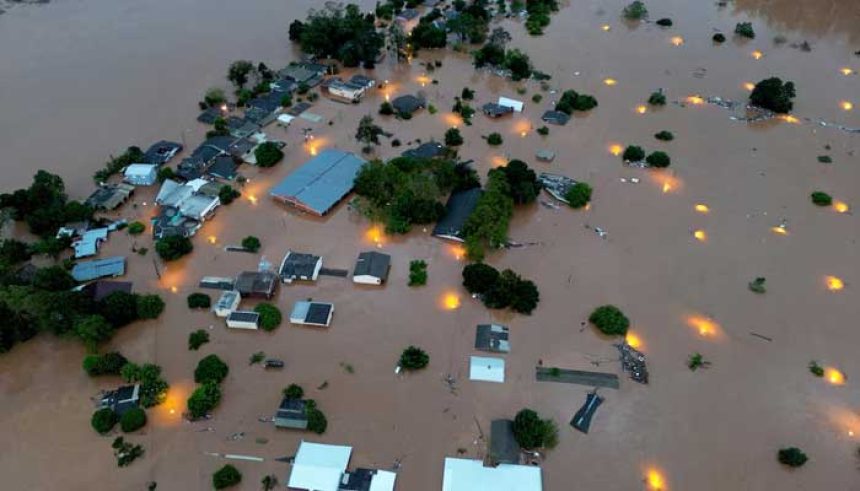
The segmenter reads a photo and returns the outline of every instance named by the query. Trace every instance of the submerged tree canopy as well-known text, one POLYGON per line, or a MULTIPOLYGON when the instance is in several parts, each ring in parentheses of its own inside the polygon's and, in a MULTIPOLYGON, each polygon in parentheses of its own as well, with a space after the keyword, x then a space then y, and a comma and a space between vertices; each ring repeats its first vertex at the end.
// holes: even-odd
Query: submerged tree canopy
POLYGON ((290 27, 290 36, 298 41, 303 51, 324 58, 335 58, 348 67, 358 66, 362 62, 372 62, 376 60, 384 43, 384 37, 375 30, 373 15, 363 15, 356 4, 349 4, 344 8, 340 6, 327 6, 321 10, 312 10, 304 23, 293 23, 290 27))
POLYGON ((789 81, 783 82, 779 77, 773 77, 761 81, 756 84, 750 96, 750 104, 778 113, 787 113, 791 111, 793 107, 793 99, 796 95, 794 83, 789 81))

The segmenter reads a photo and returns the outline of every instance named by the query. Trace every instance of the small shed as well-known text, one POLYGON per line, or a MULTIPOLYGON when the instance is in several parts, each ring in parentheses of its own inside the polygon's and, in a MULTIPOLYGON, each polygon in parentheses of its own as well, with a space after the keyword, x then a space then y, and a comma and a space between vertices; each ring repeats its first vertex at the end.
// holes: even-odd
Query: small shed
POLYGON ((241 297, 249 297, 271 299, 274 294, 277 284, 277 274, 267 271, 253 271, 251 272, 244 272, 240 273, 235 282, 235 289, 240 292, 241 297))
POLYGON ((98 405, 99 409, 107 408, 111 409, 119 416, 131 409, 138 406, 140 391, 140 384, 122 386, 114 390, 104 393, 98 405))
POLYGON ((223 292, 213 307, 213 311, 217 317, 228 317, 233 312, 237 310, 241 300, 241 296, 239 292, 235 290, 229 290, 223 292))
POLYGON ((387 254, 374 251, 367 251, 359 254, 355 267, 353 275, 353 283, 375 285, 380 285, 386 282, 390 269, 391 257, 387 254))
POLYGON ((308 425, 307 405, 307 401, 299 399, 284 397, 273 419, 274 424, 277 428, 306 429, 308 425))
POLYGON ((509 107, 515 112, 522 112, 524 108, 524 102, 504 97, 500 97, 497 104, 501 106, 509 107))
POLYGON ((537 160, 544 162, 551 162, 555 159, 556 155, 554 151, 547 149, 542 149, 536 152, 536 156, 537 160))
POLYGON ((505 379, 505 361, 500 358, 483 357, 473 356, 470 359, 470 380, 494 382, 497 383, 503 383, 505 379))
POLYGON ((147 186, 155 184, 157 181, 157 170, 158 166, 155 164, 135 163, 128 166, 124 173, 124 181, 130 184, 138 186, 147 186))
POLYGON ((291 283, 296 280, 307 281, 316 281, 322 266, 322 257, 307 253, 301 253, 289 250, 282 261, 279 271, 279 275, 283 283, 291 283))
POLYGON ((508 327, 496 324, 482 324, 477 326, 476 332, 475 349, 483 351, 499 353, 507 353, 510 351, 509 336, 509 331, 508 327))
POLYGON ((300 301, 295 303, 292 311, 290 315, 290 323, 300 325, 308 325, 326 327, 330 325, 334 310, 334 305, 330 303, 307 301, 300 301))
POLYGON ((232 311, 227 317, 226 322, 227 328, 250 329, 255 330, 259 328, 259 320, 260 316, 257 312, 249 311, 232 311))

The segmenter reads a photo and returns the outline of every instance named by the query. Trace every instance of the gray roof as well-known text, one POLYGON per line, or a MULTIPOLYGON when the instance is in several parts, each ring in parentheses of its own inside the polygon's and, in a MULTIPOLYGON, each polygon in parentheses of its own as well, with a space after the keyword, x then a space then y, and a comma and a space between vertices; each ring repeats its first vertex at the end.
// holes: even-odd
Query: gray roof
POLYGON ((270 191, 271 196, 310 212, 319 215, 324 215, 328 212, 353 189, 355 177, 366 161, 351 153, 333 149, 323 151, 316 157, 307 162, 288 176, 270 191))
POLYGON ((72 269, 71 274, 75 280, 80 282, 92 280, 104 277, 114 277, 123 275, 125 272, 125 257, 111 257, 107 258, 81 262, 74 265, 72 269))
POLYGON ((483 324, 477 326, 476 332, 475 349, 484 351, 506 353, 510 351, 509 336, 509 331, 507 327, 495 324, 483 324))
POLYGON ((299 429, 306 429, 308 424, 307 403, 305 400, 289 398, 283 398, 274 418, 274 423, 276 427, 292 428, 299 429))
POLYGON ((513 421, 505 419, 499 419, 491 421, 490 451, 488 456, 491 465, 500 464, 519 464, 520 448, 514 436, 513 427, 513 421))
POLYGON ((168 162, 173 156, 182 151, 183 147, 180 143, 163 140, 157 142, 150 146, 144 154, 143 162, 161 165, 168 162))
POLYGON ((140 386, 139 384, 122 386, 112 391, 109 391, 104 394, 100 402, 99 407, 112 409, 119 417, 128 410, 138 406, 140 386))
POLYGON ((425 101, 417 96, 407 94, 396 98, 391 102, 393 106, 398 113, 408 113, 410 114, 421 108, 425 107, 425 101))
POLYGON ((430 141, 431 142, 426 142, 412 149, 407 150, 402 153, 402 157, 423 158, 433 158, 442 154, 444 147, 440 142, 430 141))
POLYGON ((263 296, 269 298, 273 295, 277 283, 276 280, 277 276, 274 273, 266 271, 254 271, 252 272, 244 272, 240 273, 235 282, 235 288, 243 297, 252 296, 263 296))
POLYGON ((444 217, 438 221, 433 231, 434 236, 458 240, 463 240, 462 231, 467 219, 474 209, 482 193, 481 188, 471 188, 473 189, 453 192, 450 196, 446 205, 446 213, 444 217))
POLYGON ((570 120, 570 116, 564 112, 551 110, 547 111, 543 114, 541 119, 546 122, 559 125, 564 125, 570 120))
POLYGON ((245 322, 249 322, 258 323, 260 315, 256 312, 252 311, 232 311, 227 318, 228 321, 245 322))
POLYGON ((227 155, 221 155, 216 157, 211 165, 206 172, 211 176, 227 180, 233 180, 236 176, 238 167, 231 156, 227 155))
POLYGON ((360 253, 357 260, 354 271, 353 276, 360 276, 365 275, 380 278, 383 282, 387 279, 390 268, 391 257, 386 254, 374 251, 369 251, 360 253))
POLYGON ((100 187, 90 195, 90 197, 86 200, 86 204, 94 208, 99 209, 113 210, 126 201, 134 192, 134 186, 126 183, 119 183, 100 187))
POLYGON ((292 251, 288 251, 282 263, 279 274, 282 279, 311 279, 316 269, 316 266, 321 257, 307 253, 299 253, 292 251))
POLYGON ((299 301, 295 303, 290 316, 290 320, 298 319, 307 324, 311 324, 327 326, 329 322, 329 317, 333 309, 333 305, 329 303, 306 301, 299 301))
POLYGON ((514 112, 512 107, 508 106, 504 106, 496 103, 490 102, 482 106, 482 111, 487 115, 493 117, 498 117, 507 114, 511 114, 514 112))

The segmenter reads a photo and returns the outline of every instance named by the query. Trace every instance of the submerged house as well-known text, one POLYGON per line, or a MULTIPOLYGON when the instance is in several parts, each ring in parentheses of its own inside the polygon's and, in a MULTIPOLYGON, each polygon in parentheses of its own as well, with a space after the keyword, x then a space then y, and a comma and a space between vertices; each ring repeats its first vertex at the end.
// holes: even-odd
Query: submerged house
POLYGON ((434 141, 428 141, 412 149, 404 151, 401 155, 404 157, 429 159, 437 157, 443 154, 445 148, 442 143, 434 141))
POLYGON ((259 328, 260 322, 260 314, 253 311, 231 311, 226 319, 226 324, 228 328, 246 329, 255 330, 259 328))
POLYGON ((503 383, 505 379, 505 360, 498 358, 470 356, 470 371, 469 380, 503 383))
POLYGON ((565 197, 567 193, 577 182, 570 178, 562 175, 547 173, 542 173, 538 175, 538 180, 544 190, 554 198, 565 203, 569 203, 565 197))
POLYGON ((99 302, 111 294, 118 291, 128 293, 132 293, 133 283, 121 281, 115 281, 99 280, 82 287, 81 291, 88 296, 95 302, 99 302))
POLYGON ((513 114, 514 110, 511 106, 506 106, 491 102, 483 105, 482 108, 482 112, 487 116, 491 118, 498 118, 506 115, 513 114))
POLYGON ((269 271, 250 271, 240 273, 236 279, 234 287, 240 294, 244 298, 257 298, 272 299, 277 286, 277 275, 269 271))
POLYGON ((351 153, 333 149, 326 149, 294 171, 270 191, 270 195, 275 199, 309 213, 319 216, 324 216, 351 192, 354 186, 354 181, 360 169, 367 162, 351 153))
POLYGON ((109 184, 101 186, 88 197, 84 203, 97 210, 114 210, 129 199, 133 194, 135 189, 133 185, 122 183, 117 184, 109 184))
POLYGON ((159 213, 153 220, 153 234, 156 239, 172 235, 179 235, 187 237, 193 236, 201 226, 203 222, 211 217, 220 204, 219 196, 200 192, 209 182, 202 179, 196 179, 183 184, 167 178, 163 184, 154 201, 161 206, 159 213))
POLYGON ((183 150, 183 146, 179 143, 165 140, 161 140, 151 145, 144 153, 143 163, 144 162, 160 166, 165 164, 171 160, 174 156, 183 150))
POLYGON ((464 242, 463 228, 468 218, 476 206, 483 192, 481 189, 476 187, 471 189, 453 192, 450 196, 446 204, 446 212, 444 217, 438 221, 433 231, 433 235, 440 238, 462 242, 464 242))
POLYGON ((542 121, 552 124, 559 125, 561 126, 566 125, 570 118, 570 116, 563 112, 554 110, 550 110, 545 112, 541 117, 542 121))
POLYGON ((507 353, 510 351, 509 336, 509 331, 508 327, 496 324, 482 324, 477 326, 476 332, 475 349, 483 351, 499 353, 507 353))
POLYGON ((236 178, 238 166, 231 155, 218 155, 213 161, 206 171, 207 176, 224 180, 232 180, 236 178))
POLYGON ((106 392, 100 400, 98 405, 99 409, 108 408, 112 410, 119 416, 133 408, 138 407, 140 392, 140 384, 122 386, 112 391, 106 392))
POLYGON ((213 307, 213 311, 217 317, 226 318, 233 312, 237 310, 241 300, 241 296, 239 292, 235 290, 228 290, 223 292, 213 307))
POLYGON ((279 275, 283 283, 291 283, 296 280, 307 281, 316 281, 322 266, 322 257, 306 253, 300 253, 289 250, 282 261, 279 270, 279 275))
POLYGON ((297 452, 292 464, 292 468, 287 483, 287 489, 300 491, 394 491, 396 482, 396 474, 389 471, 359 468, 354 471, 347 471, 351 455, 352 447, 346 446, 316 443, 301 441, 297 452))
POLYGON ((511 108, 514 112, 522 112, 524 108, 524 102, 513 99, 504 97, 499 97, 497 104, 501 106, 507 107, 511 108))
POLYGON ((339 78, 335 77, 326 80, 322 84, 322 88, 323 92, 331 96, 336 100, 340 100, 357 104, 366 93, 367 87, 362 85, 345 82, 339 78))
POLYGON ((540 467, 524 465, 501 464, 494 467, 486 467, 480 460, 453 458, 447 457, 444 462, 442 491, 542 491, 542 479, 540 467))
POLYGON ((329 68, 324 65, 309 63, 290 63, 289 65, 278 72, 277 75, 278 80, 277 85, 282 88, 284 84, 282 81, 291 81, 297 86, 303 83, 310 87, 314 87, 320 84, 329 68))
POLYGON ((402 115, 404 114, 411 115, 418 110, 426 107, 426 101, 423 99, 416 96, 407 94, 395 98, 391 103, 397 113, 402 115))
POLYGON ((155 184, 157 180, 158 165, 154 164, 137 163, 127 166, 124 172, 123 180, 128 183, 137 186, 149 186, 155 184))
POLYGON ((353 273, 353 282, 360 284, 380 285, 386 282, 390 269, 391 257, 390 255, 374 251, 368 251, 359 254, 353 273))
POLYGON ((520 464, 520 447, 515 438, 513 427, 513 421, 506 419, 491 420, 490 435, 490 446, 487 458, 487 464, 493 466, 500 464, 520 464))
POLYGON ((300 301, 295 303, 289 319, 291 324, 316 326, 323 327, 327 327, 330 325, 334 310, 334 305, 330 303, 307 301, 300 301))
POLYGON ((275 427, 279 428, 302 429, 307 429, 308 424, 307 401, 300 399, 290 398, 284 397, 281 402, 277 411, 273 419, 275 427))

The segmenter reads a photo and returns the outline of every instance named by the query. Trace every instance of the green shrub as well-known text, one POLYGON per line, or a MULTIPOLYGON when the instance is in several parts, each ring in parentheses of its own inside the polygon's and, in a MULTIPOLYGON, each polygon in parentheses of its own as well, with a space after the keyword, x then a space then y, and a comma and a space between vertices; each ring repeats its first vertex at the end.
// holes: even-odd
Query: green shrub
POLYGON ((671 160, 669 156, 665 152, 659 151, 654 151, 645 159, 649 166, 657 168, 663 168, 667 167, 671 164, 671 160))
POLYGON ((202 329, 197 329, 199 330, 194 331, 189 334, 188 345, 189 350, 197 350, 204 344, 209 343, 209 333, 202 329))
POLYGON ((724 34, 720 33, 715 33, 712 37, 712 41, 718 44, 720 44, 726 41, 726 38, 724 34))
POLYGON ((547 419, 541 419, 535 411, 531 409, 522 409, 516 414, 513 424, 513 428, 514 438, 522 449, 551 448, 557 443, 557 435, 558 431, 554 421, 547 419))
POLYGON ((652 105, 659 106, 664 106, 667 101, 666 95, 661 91, 655 91, 649 96, 648 103, 652 105))
POLYGON ((165 308, 165 304, 158 294, 152 294, 148 295, 137 295, 136 302, 137 316, 141 319, 154 319, 158 318, 165 308))
POLYGON ((200 384, 213 383, 218 384, 229 374, 229 366, 215 354, 210 354, 199 361, 194 373, 194 378, 195 382, 200 384))
POLYGON ((626 147, 622 155, 622 160, 629 162, 639 162, 645 159, 645 154, 644 150, 640 147, 631 145, 626 147))
POLYGON ((592 189, 590 185, 584 182, 579 182, 567 190, 565 197, 570 207, 576 209, 586 206, 590 201, 592 193, 592 189))
POLYGON ((242 474, 233 466, 229 464, 226 464, 213 474, 212 481, 214 489, 218 490, 228 488, 239 484, 242 479, 242 474))
POLYGON ((327 420, 324 414, 316 406, 315 401, 306 401, 306 408, 308 420, 308 424, 307 429, 317 434, 321 434, 325 432, 327 428, 327 420))
POLYGON ((534 94, 532 97, 532 102, 536 104, 540 103, 542 101, 543 97, 541 94, 534 94))
POLYGON ((750 104, 778 113, 787 113, 791 111, 793 107, 792 99, 796 96, 795 86, 793 82, 783 82, 779 77, 771 77, 757 83, 750 95, 750 104))
POLYGON ((283 390, 283 394, 285 398, 292 399, 300 399, 304 396, 304 392, 302 387, 296 384, 292 384, 283 390))
POLYGON ((409 279, 408 286, 422 286, 426 284, 427 280, 427 263, 422 260, 412 260, 410 263, 409 279))
POLYGON ((146 228, 144 224, 138 221, 134 221, 128 225, 128 233, 132 235, 138 235, 144 232, 146 228))
POLYGON ((626 6, 623 10, 623 15, 626 19, 631 20, 641 20, 647 18, 648 14, 648 10, 647 9, 642 1, 637 0, 626 6))
POLYGON ((547 126, 543 126, 537 129, 537 133, 542 136, 546 136, 548 135, 550 131, 548 127, 547 126))
POLYGON ((656 21, 656 24, 662 27, 670 27, 674 24, 673 23, 672 19, 668 18, 661 18, 656 21))
POLYGON ((219 199, 222 204, 227 205, 231 204, 233 201, 241 196, 241 193, 233 188, 229 185, 223 185, 219 190, 219 199))
POLYGON ((241 246, 247 251, 254 253, 258 252, 261 246, 261 243, 258 237, 252 236, 248 236, 242 239, 241 246))
POLYGON ((145 426, 147 422, 147 417, 145 411, 139 407, 134 407, 125 411, 120 418, 120 424, 122 431, 126 433, 133 432, 145 426))
POLYGON ((822 163, 829 164, 833 162, 832 158, 828 155, 821 155, 817 157, 817 162, 822 163))
POLYGON ((814 191, 816 192, 811 193, 811 199, 814 204, 818 206, 828 206, 832 205, 832 197, 828 194, 824 192, 818 191, 814 191))
POLYGON ((573 90, 566 90, 563 94, 555 106, 555 110, 563 112, 570 115, 575 111, 588 111, 598 106, 597 100, 592 96, 584 94, 580 94, 573 90))
POLYGON ((765 286, 766 280, 764 277, 757 277, 752 281, 748 283, 749 290, 756 293, 763 294, 767 291, 765 286))
POLYGON ((257 147, 254 151, 255 157, 257 161, 257 166, 265 168, 272 167, 282 160, 284 156, 283 151, 273 142, 264 142, 257 147))
POLYGON ((464 100, 473 100, 475 95, 475 91, 467 87, 464 87, 461 93, 461 98, 464 100))
POLYGON ((253 310, 258 313, 260 317, 260 327, 267 332, 272 331, 279 327, 282 321, 282 315, 279 309, 274 305, 267 303, 259 303, 253 310))
POLYGON ((281 97, 280 104, 284 108, 292 106, 292 95, 290 94, 285 94, 281 97))
POLYGON ((752 24, 749 22, 741 22, 737 23, 734 31, 736 35, 750 39, 755 39, 755 33, 752 24))
POLYGON ((193 309, 207 309, 211 307, 211 298, 208 294, 197 292, 190 294, 187 298, 187 302, 188 308, 193 309))
POLYGON ((502 144, 503 140, 502 135, 496 132, 494 132, 487 136, 487 143, 492 146, 497 146, 502 144))
POLYGON ((128 361, 123 355, 118 352, 109 352, 102 355, 87 355, 83 361, 83 370, 90 376, 113 375, 119 375, 122 368, 128 361))
POLYGON ((778 461, 782 464, 794 468, 800 467, 806 463, 808 459, 808 456, 798 448, 794 447, 790 447, 786 448, 783 448, 778 451, 778 461))
POLYGON ((706 361, 701 353, 695 352, 688 358, 687 366, 691 371, 695 371, 700 368, 710 365, 710 363, 706 361))
POLYGON ((217 383, 210 382, 197 387, 187 401, 187 407, 192 418, 196 419, 204 416, 219 404, 221 397, 221 390, 217 383))
POLYGON ((428 104, 428 105, 427 109, 429 114, 435 114, 439 111, 438 110, 433 104, 428 104))
POLYGON ((189 238, 176 235, 173 236, 169 236, 158 240, 155 245, 156 251, 161 258, 165 261, 171 261, 176 260, 183 256, 193 251, 193 244, 189 238))
POLYGON ((91 423, 94 430, 101 434, 105 434, 111 431, 117 422, 117 415, 112 409, 108 408, 98 409, 92 416, 91 423))
POLYGON ((401 353, 399 364, 404 370, 416 370, 425 368, 429 363, 429 355, 418 347, 410 346, 401 353))
POLYGON ((391 115, 395 113, 393 105, 390 102, 386 101, 380 105, 379 111, 378 111, 380 115, 391 115))
POLYGON ((463 144, 464 140, 458 128, 449 128, 444 135, 444 139, 445 145, 450 147, 459 146, 463 144))
POLYGON ((605 305, 599 307, 593 311, 589 317, 589 321, 594 325, 603 333, 607 335, 625 335, 629 327, 629 320, 620 309, 612 305, 605 305))
POLYGON ((664 130, 655 134, 654 137, 659 140, 664 141, 672 141, 674 138, 674 134, 668 131, 664 130))
POLYGON ((118 467, 125 467, 129 465, 144 454, 144 450, 142 446, 138 444, 133 444, 125 441, 123 437, 118 437, 113 440, 112 447, 114 450, 114 455, 117 459, 117 463, 118 467))
POLYGON ((810 372, 815 376, 820 378, 824 376, 825 372, 824 368, 819 365, 816 361, 811 361, 808 367, 810 372))

